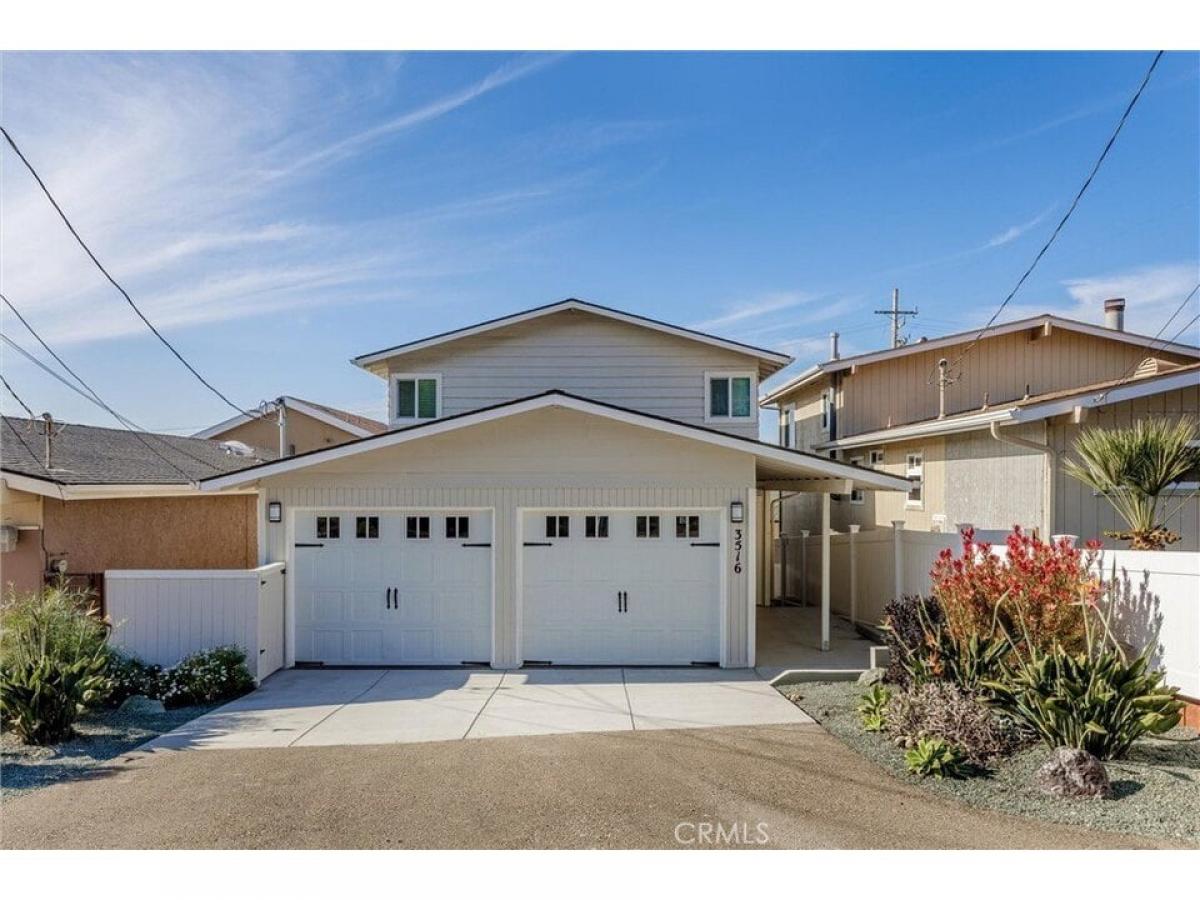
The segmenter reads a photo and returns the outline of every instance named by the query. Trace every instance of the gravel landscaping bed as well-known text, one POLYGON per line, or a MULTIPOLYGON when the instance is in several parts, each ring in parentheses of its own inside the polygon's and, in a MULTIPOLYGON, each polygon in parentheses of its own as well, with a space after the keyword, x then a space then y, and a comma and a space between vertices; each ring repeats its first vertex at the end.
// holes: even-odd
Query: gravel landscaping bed
POLYGON ((963 779, 921 779, 906 772, 902 751, 884 736, 863 731, 855 705, 866 688, 853 682, 796 684, 782 687, 780 691, 840 740, 903 780, 970 805, 1072 825, 1189 842, 1200 843, 1200 738, 1195 731, 1179 727, 1161 737, 1138 740, 1127 759, 1105 763, 1116 796, 1110 800, 1064 800, 1043 795, 1034 784, 1033 775, 1050 753, 1040 745, 998 762, 988 775, 963 779))
POLYGON ((103 772, 108 762, 153 738, 213 709, 215 705, 185 707, 161 713, 122 712, 117 710, 105 710, 87 713, 76 722, 77 737, 56 746, 42 747, 25 745, 10 733, 0 733, 0 800, 55 783, 82 778, 103 772))

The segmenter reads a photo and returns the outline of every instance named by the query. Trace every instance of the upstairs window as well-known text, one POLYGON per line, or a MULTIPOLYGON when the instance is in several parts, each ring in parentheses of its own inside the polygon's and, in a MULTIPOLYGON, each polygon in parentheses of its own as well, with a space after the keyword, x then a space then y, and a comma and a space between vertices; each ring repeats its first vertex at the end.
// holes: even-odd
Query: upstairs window
MULTIPOLYGON (((856 505, 862 505, 865 501, 865 491, 855 488, 850 492, 850 503, 856 505)), ((853 465, 861 466, 863 461, 862 456, 858 456, 849 458, 849 462, 853 465)))
POLYGON ((756 379, 754 372, 722 372, 706 372, 706 421, 712 422, 755 421, 754 394, 756 379))
POLYGON ((413 423, 437 418, 440 413, 441 399, 441 380, 439 375, 427 374, 392 374, 392 405, 394 421, 413 423))
POLYGON ((430 518, 427 516, 408 516, 406 519, 406 537, 410 539, 428 539, 430 536, 430 518))
POLYGON ((876 450, 871 450, 869 455, 870 465, 871 468, 876 468, 884 464, 885 458, 885 451, 881 449, 876 450))
MULTIPOLYGON (((1194 493, 1200 490, 1200 461, 1187 471, 1177 480, 1171 483, 1167 490, 1172 493, 1194 493)), ((1187 444, 1200 459, 1200 440, 1194 440, 1187 444)))
POLYGON ((906 507, 913 508, 923 508, 923 452, 906 454, 906 476, 910 481, 910 487, 906 500, 906 507))
POLYGON ((821 397, 821 422, 820 426, 822 431, 826 432, 830 431, 831 421, 832 392, 828 390, 822 392, 821 397))
POLYGON ((794 405, 787 405, 780 408, 780 431, 779 442, 781 447, 788 448, 794 448, 795 446, 793 439, 794 431, 794 405))
POLYGON ((660 517, 656 515, 649 516, 645 515, 638 515, 635 521, 635 536, 638 538, 658 538, 660 535, 660 517))

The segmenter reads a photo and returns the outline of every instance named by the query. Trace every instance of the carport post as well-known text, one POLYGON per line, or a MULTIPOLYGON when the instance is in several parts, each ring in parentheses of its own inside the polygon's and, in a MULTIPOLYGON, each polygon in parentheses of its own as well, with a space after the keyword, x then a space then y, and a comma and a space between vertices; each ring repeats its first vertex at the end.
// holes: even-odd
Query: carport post
POLYGON ((851 622, 856 624, 858 620, 857 559, 856 537, 860 530, 861 526, 857 524, 850 524, 849 528, 850 588, 850 614, 851 622))
POLYGON ((903 595, 903 552, 902 543, 904 520, 892 520, 894 543, 894 599, 899 600, 903 595))
POLYGON ((831 598, 830 593, 831 567, 831 494, 823 491, 822 496, 821 524, 821 650, 827 652, 830 648, 830 632, 831 628, 830 615, 831 598))

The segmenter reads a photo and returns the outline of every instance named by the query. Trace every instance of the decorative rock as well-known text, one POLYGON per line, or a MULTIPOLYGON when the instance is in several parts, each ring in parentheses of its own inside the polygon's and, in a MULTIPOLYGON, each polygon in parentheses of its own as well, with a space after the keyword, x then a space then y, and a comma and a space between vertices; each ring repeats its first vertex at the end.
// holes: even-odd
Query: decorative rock
POLYGON ((1104 765, 1095 757, 1086 751, 1073 748, 1060 747, 1055 749, 1050 758, 1037 772, 1036 781, 1043 792, 1057 797, 1096 798, 1106 799, 1112 797, 1112 788, 1104 765))
POLYGON ((147 714, 165 713, 165 706, 161 701, 142 695, 132 695, 122 702, 119 708, 119 712, 147 714))
POLYGON ((857 679, 857 683, 864 685, 874 685, 883 681, 886 669, 882 668, 872 668, 863 672, 857 679))

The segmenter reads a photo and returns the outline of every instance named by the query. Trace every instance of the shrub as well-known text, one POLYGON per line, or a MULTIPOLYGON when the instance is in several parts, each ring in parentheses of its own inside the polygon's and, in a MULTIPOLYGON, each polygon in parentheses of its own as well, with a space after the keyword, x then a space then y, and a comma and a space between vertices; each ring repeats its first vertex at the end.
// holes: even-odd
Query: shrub
POLYGON ((225 701, 243 695, 254 688, 254 680, 247 668, 245 652, 239 647, 230 645, 203 650, 188 656, 162 674, 162 687, 160 698, 168 708, 225 701))
POLYGON ((957 778, 967 774, 967 765, 964 757, 958 748, 939 738, 922 738, 905 755, 905 762, 910 772, 923 777, 932 776, 939 779, 947 776, 957 778))
POLYGON ((870 732, 879 732, 884 730, 886 723, 886 710, 892 693, 881 684, 875 684, 868 693, 863 695, 857 707, 861 717, 864 729, 870 732))
POLYGON ((1176 697, 1177 689, 1164 686, 1162 672, 1150 671, 1144 653, 1129 664, 1116 646, 1099 652, 1071 654, 1059 646, 1048 653, 1036 653, 1030 658, 1023 658, 1006 672, 1002 681, 989 683, 990 703, 1031 727, 1050 748, 1067 747, 1085 750, 1100 760, 1123 758, 1135 740, 1145 734, 1162 734, 1179 723, 1183 704, 1176 697))
POLYGON ((1166 686, 1162 672, 1149 669, 1149 647, 1131 662, 1112 632, 1107 614, 1093 594, 1080 602, 1085 631, 1084 650, 1075 653, 1057 644, 1049 651, 1041 651, 1031 640, 1014 641, 1011 659, 1002 668, 1002 677, 985 685, 991 703, 1031 727, 1050 748, 1067 747, 1084 750, 1099 759, 1123 758, 1134 741, 1145 733, 1162 734, 1180 722, 1183 705, 1177 698, 1178 689, 1166 686))
POLYGON ((9 594, 0 610, 0 717, 26 743, 45 744, 61 741, 72 735, 74 722, 86 705, 100 702, 109 690, 105 675, 107 625, 94 615, 89 595, 60 584, 26 594, 9 594))
POLYGON ((1140 419, 1128 428, 1089 428, 1075 441, 1073 449, 1079 460, 1067 459, 1062 467, 1067 474, 1092 488, 1105 498, 1127 525, 1127 531, 1105 532, 1106 536, 1129 542, 1133 550, 1160 550, 1181 538, 1162 523, 1174 516, 1189 498, 1185 495, 1174 509, 1160 516, 1159 498, 1191 470, 1200 465, 1200 450, 1194 446, 1200 427, 1194 418, 1185 416, 1174 421, 1161 417, 1140 419))
POLYGON ((996 676, 1000 662, 1009 650, 1008 638, 1000 632, 983 637, 974 633, 961 642, 955 640, 947 627, 941 605, 936 598, 906 597, 885 607, 885 633, 890 652, 890 661, 886 680, 908 687, 923 684, 936 679, 947 679, 974 691, 983 680, 996 676))
POLYGON ((927 738, 939 738, 959 748, 967 761, 982 766, 997 757, 1011 754, 1030 740, 1014 721, 982 704, 975 696, 954 683, 943 681, 933 681, 910 689, 893 697, 886 711, 887 731, 894 741, 904 747, 912 747, 927 738))
POLYGON ((107 701, 110 706, 118 706, 131 696, 140 695, 160 700, 163 689, 163 670, 161 666, 146 663, 135 657, 111 649, 108 655, 105 673, 110 683, 107 701))
POLYGON ((975 543, 973 530, 967 529, 962 534, 962 554, 956 557, 948 548, 941 553, 932 568, 933 592, 938 601, 949 639, 959 648, 965 647, 974 635, 983 645, 1000 636, 1022 641, 1039 650, 1048 650, 1058 644, 1072 651, 1083 648, 1085 629, 1082 603, 1098 598, 1102 584, 1092 573, 1096 549, 1092 544, 1083 552, 1064 540, 1054 543, 1043 542, 1016 527, 1006 540, 1007 554, 1004 558, 992 553, 989 543, 975 543))

